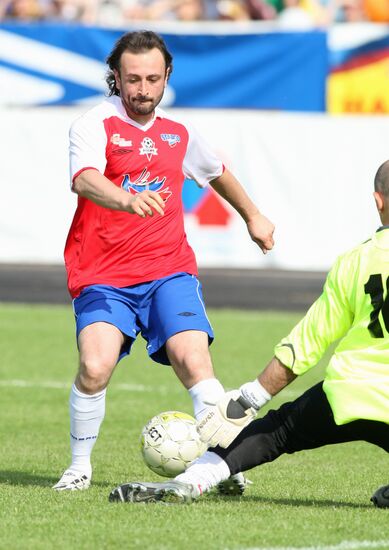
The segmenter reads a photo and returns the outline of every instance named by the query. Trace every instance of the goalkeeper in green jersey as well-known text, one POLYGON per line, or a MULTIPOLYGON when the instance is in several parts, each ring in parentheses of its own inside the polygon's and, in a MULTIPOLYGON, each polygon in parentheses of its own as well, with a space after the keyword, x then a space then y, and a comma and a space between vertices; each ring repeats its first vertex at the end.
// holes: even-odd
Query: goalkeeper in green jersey
MULTIPOLYGON (((288 336, 275 346, 275 355, 258 378, 223 396, 221 400, 209 407, 198 424, 199 435, 211 448, 182 474, 167 483, 126 483, 111 491, 110 500, 138 502, 157 501, 188 502, 234 474, 274 460, 283 454, 321 447, 325 445, 360 440, 375 444, 389 452, 389 160, 378 168, 374 183, 374 197, 382 225, 371 238, 338 258, 328 275, 322 294, 288 336), (297 377, 316 365, 330 344, 341 338, 327 368, 324 381, 311 388, 294 401, 283 404, 278 410, 271 410, 263 418, 254 420, 259 408, 297 377)), ((389 485, 377 490, 371 499, 377 507, 389 507, 389 485)))

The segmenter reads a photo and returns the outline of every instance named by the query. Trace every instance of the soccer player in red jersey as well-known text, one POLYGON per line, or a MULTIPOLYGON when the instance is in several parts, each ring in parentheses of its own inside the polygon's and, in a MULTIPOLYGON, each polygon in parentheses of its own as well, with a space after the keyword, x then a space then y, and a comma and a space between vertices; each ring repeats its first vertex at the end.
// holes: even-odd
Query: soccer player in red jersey
MULTIPOLYGON (((234 207, 246 223, 250 237, 265 253, 273 247, 273 224, 259 212, 241 185, 193 128, 168 116, 158 108, 172 70, 172 58, 161 38, 151 31, 129 32, 119 39, 107 60, 109 71, 107 75, 109 97, 75 121, 70 130, 70 164, 72 189, 78 196, 78 206, 66 241, 65 256, 69 291, 73 299, 79 352, 79 369, 70 394, 70 434, 72 462, 54 488, 58 490, 88 489, 92 475, 90 456, 104 416, 106 387, 118 361, 128 353, 139 332, 146 341, 148 353, 154 361, 171 366, 192 397, 195 417, 200 419, 206 407, 205 402, 216 402, 224 393, 223 387, 215 377, 208 347, 213 339, 213 332, 205 311, 195 257, 185 235, 182 196, 184 178, 194 179, 201 188, 208 184, 234 207)), ((236 483, 239 491, 244 484, 238 473, 236 483)))

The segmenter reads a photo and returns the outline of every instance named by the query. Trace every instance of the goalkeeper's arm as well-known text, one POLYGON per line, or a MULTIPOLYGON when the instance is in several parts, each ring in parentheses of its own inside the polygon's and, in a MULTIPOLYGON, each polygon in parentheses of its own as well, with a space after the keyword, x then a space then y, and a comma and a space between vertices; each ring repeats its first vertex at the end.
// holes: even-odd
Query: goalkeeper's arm
POLYGON ((338 259, 328 275, 322 295, 315 301, 305 316, 287 336, 275 348, 275 356, 260 375, 252 382, 245 384, 238 390, 226 393, 219 401, 208 408, 205 414, 198 424, 198 429, 201 439, 210 446, 228 447, 237 436, 255 417, 259 409, 298 375, 302 374, 315 365, 322 356, 328 345, 345 334, 352 324, 353 314, 348 304, 347 293, 350 269, 352 269, 354 256, 346 255, 338 259), (295 349, 299 350, 297 361, 295 349))
POLYGON ((274 356, 265 369, 256 379, 241 386, 239 390, 228 392, 216 403, 207 409, 205 413, 198 423, 197 427, 201 440, 211 447, 218 445, 224 448, 228 447, 238 435, 256 416, 258 410, 295 378, 295 374, 274 356))
MULTIPOLYGON (((297 377, 291 369, 283 364, 277 357, 273 357, 264 370, 258 377, 258 381, 268 392, 272 397, 277 394, 297 377)), ((244 388, 245 385, 240 388, 244 388)))

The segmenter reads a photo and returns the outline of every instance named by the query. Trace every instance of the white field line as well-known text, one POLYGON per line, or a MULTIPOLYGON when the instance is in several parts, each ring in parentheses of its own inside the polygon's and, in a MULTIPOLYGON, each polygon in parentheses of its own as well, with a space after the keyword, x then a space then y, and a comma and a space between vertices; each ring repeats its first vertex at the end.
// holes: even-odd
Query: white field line
MULTIPOLYGON (((49 381, 14 379, 10 379, 8 380, 0 380, 0 387, 19 388, 30 388, 53 389, 57 389, 70 390, 71 383, 53 381, 47 380, 49 381)), ((116 383, 118 384, 113 383, 108 386, 113 390, 117 390, 136 393, 172 393, 182 391, 179 387, 174 388, 167 386, 148 386, 140 384, 116 383)), ((301 393, 287 389, 282 392, 282 396, 289 399, 295 398, 301 393)), ((226 391, 228 391, 233 388, 226 388, 226 391)), ((253 550, 251 549, 244 549, 247 550, 253 550)))
POLYGON ((370 540, 358 541, 343 541, 338 544, 332 545, 320 545, 305 547, 292 547, 288 546, 266 547, 240 547, 234 550, 356 550, 371 549, 380 548, 389 549, 389 538, 388 540, 368 541, 370 540))
MULTIPOLYGON (((33 381, 13 379, 9 380, 0 380, 0 387, 34 388, 47 389, 59 389, 70 390, 71 383, 51 381, 33 381)), ((173 391, 166 386, 147 386, 139 384, 130 384, 122 383, 114 384, 114 383, 109 386, 113 389, 137 393, 149 393, 154 392, 165 393, 173 391)))

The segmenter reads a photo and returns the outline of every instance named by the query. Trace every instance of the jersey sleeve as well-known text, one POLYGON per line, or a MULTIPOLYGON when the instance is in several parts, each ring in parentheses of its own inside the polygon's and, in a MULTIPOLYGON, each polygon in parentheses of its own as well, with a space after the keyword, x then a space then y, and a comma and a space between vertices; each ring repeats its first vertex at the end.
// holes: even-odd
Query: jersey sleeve
POLYGON ((194 180, 200 187, 204 187, 209 184, 209 182, 218 177, 223 173, 224 169, 223 163, 215 154, 207 143, 203 139, 193 127, 187 126, 189 137, 187 150, 183 164, 183 171, 186 178, 194 180))
POLYGON ((277 344, 274 351, 277 358, 297 375, 302 374, 317 364, 327 349, 329 345, 345 335, 351 326, 353 321, 354 315, 348 299, 348 291, 347 276, 350 280, 350 273, 347 262, 341 257, 336 262, 328 275, 321 295, 310 308, 305 316, 281 342, 277 344))
POLYGON ((106 166, 106 157, 105 153, 107 140, 103 122, 97 118, 84 116, 74 122, 70 129, 69 135, 70 139, 69 156, 71 185, 73 184, 74 178, 84 170, 90 168, 95 169, 103 173, 106 166))

